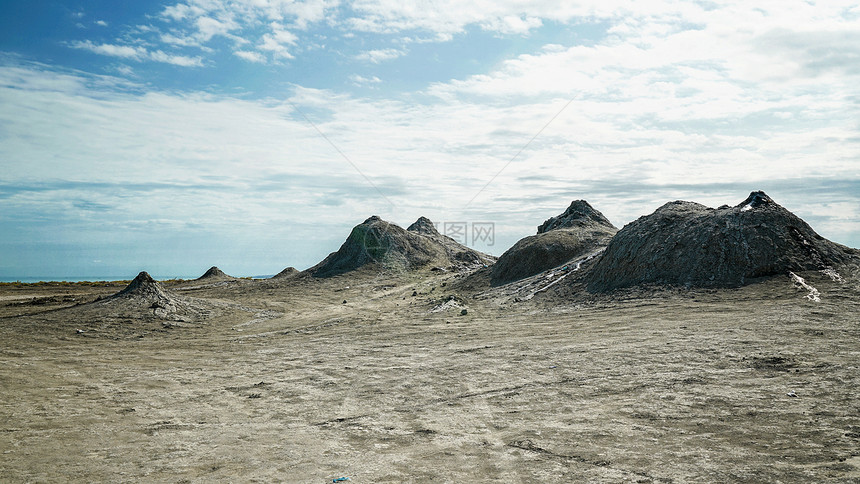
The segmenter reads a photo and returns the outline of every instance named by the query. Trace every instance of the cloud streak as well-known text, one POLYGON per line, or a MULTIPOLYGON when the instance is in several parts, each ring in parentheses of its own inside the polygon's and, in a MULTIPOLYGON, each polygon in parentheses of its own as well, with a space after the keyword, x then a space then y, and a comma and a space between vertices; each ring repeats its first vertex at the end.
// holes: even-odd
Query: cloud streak
POLYGON ((390 48, 385 49, 381 49, 362 52, 355 56, 357 60, 370 62, 376 64, 395 59, 406 54, 406 52, 402 50, 390 48))
POLYGON ((149 51, 142 47, 135 47, 111 44, 96 44, 90 41, 77 41, 70 44, 71 48, 86 50, 101 55, 139 61, 151 60, 151 61, 175 65, 185 67, 199 67, 203 65, 201 57, 192 57, 180 55, 167 54, 161 50, 149 51))

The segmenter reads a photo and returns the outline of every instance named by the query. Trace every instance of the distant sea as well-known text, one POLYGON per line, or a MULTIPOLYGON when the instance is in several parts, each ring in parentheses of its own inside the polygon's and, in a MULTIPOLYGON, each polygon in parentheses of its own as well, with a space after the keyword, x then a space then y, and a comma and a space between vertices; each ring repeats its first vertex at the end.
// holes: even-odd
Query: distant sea
MULTIPOLYGON (((92 282, 99 281, 116 281, 133 279, 134 276, 127 275, 121 276, 100 276, 64 277, 53 277, 49 276, 45 277, 24 277, 16 278, 4 276, 0 276, 0 282, 17 282, 26 283, 49 282, 77 282, 88 281, 92 282)), ((159 280, 170 279, 170 278, 155 278, 159 280)))
MULTIPOLYGON (((50 282, 80 282, 115 281, 130 280, 134 278, 134 275, 125 274, 120 276, 87 276, 65 277, 23 277, 17 278, 5 276, 0 276, 0 282, 16 282, 27 283, 50 282)), ((168 276, 164 277, 153 274, 153 278, 157 280, 164 280, 177 279, 192 280, 198 278, 200 274, 187 276, 168 276)), ((253 275, 252 279, 265 279, 270 278, 274 275, 253 275)), ((237 277, 245 277, 243 276, 234 276, 237 277)))

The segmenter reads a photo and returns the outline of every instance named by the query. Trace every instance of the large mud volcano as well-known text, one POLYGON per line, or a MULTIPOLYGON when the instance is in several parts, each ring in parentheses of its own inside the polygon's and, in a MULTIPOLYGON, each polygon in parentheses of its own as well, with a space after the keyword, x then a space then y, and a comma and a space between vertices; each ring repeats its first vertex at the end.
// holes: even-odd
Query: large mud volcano
POLYGON ((428 219, 421 217, 406 230, 401 227, 383 220, 377 216, 372 216, 354 228, 339 250, 331 254, 308 271, 316 277, 329 277, 369 266, 378 269, 399 271, 416 269, 429 266, 448 268, 456 268, 493 262, 494 258, 468 248, 447 237, 440 235, 428 219))
POLYGON ((842 264, 854 258, 855 251, 825 239, 816 233, 807 223, 775 202, 763 192, 757 191, 735 207, 725 206, 715 209, 691 202, 679 201, 667 203, 649 215, 641 217, 622 228, 614 237, 588 276, 588 290, 604 291, 646 283, 695 286, 732 287, 742 285, 755 278, 804 270, 818 270, 842 264))
POLYGON ((537 234, 522 239, 504 253, 493 267, 490 276, 492 285, 499 285, 525 278, 562 264, 572 259, 584 256, 607 245, 617 230, 603 214, 593 208, 584 200, 576 200, 561 214, 547 220, 538 227, 537 234))

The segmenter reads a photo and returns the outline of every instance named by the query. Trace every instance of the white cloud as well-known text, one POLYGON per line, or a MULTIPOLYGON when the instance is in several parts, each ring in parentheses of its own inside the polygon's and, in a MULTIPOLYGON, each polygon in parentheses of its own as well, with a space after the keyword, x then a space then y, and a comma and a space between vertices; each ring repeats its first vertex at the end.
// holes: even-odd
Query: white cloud
POLYGON ((505 34, 518 34, 522 35, 528 33, 532 30, 542 26, 542 22, 540 18, 515 15, 505 15, 507 16, 490 18, 481 22, 481 25, 483 29, 505 34))
POLYGON ((294 54, 290 51, 298 46, 299 38, 293 31, 304 31, 312 24, 326 20, 326 15, 338 6, 339 1, 325 0, 309 0, 303 1, 281 0, 190 0, 169 5, 162 10, 160 18, 171 27, 159 35, 159 41, 173 45, 213 50, 210 45, 216 37, 222 37, 232 41, 238 56, 254 62, 261 62, 267 55, 277 60, 294 59, 294 54), (268 26, 262 33, 258 27, 262 25, 268 26), (252 49, 249 45, 257 46, 252 49))
POLYGON ((159 37, 160 41, 169 44, 177 46, 190 47, 201 47, 201 44, 199 38, 192 36, 188 36, 180 37, 173 34, 161 34, 159 37))
POLYGON ((378 84, 382 82, 377 76, 372 76, 368 78, 363 76, 357 75, 351 75, 350 80, 355 84, 361 86, 365 85, 378 84))
POLYGON ((207 11, 200 7, 182 3, 176 3, 178 4, 168 6, 163 10, 161 15, 176 21, 187 19, 187 18, 202 15, 207 11))
POLYGON ((341 3, 336 0, 307 0, 303 1, 281 0, 190 0, 165 7, 161 14, 163 18, 175 22, 192 21, 199 36, 206 40, 215 35, 221 35, 229 31, 234 31, 264 23, 274 22, 280 25, 289 26, 303 31, 311 24, 325 20, 327 15, 341 3))
POLYGON ((207 42, 217 35, 225 35, 237 27, 236 23, 231 20, 224 21, 209 17, 203 16, 195 19, 195 24, 197 31, 197 36, 202 43, 207 42))
POLYGON ((149 52, 150 59, 154 61, 171 64, 184 67, 198 67, 203 65, 201 57, 193 57, 167 54, 160 50, 149 52))
POLYGON ((566 22, 576 18, 592 19, 602 17, 623 15, 624 11, 642 4, 652 4, 656 2, 603 1, 559 2, 546 0, 529 2, 510 0, 463 2, 455 0, 439 0, 424 2, 405 2, 397 0, 359 0, 352 3, 352 9, 357 12, 356 17, 347 20, 355 30, 383 33, 390 33, 414 30, 422 30, 436 33, 451 34, 463 32, 468 25, 478 25, 485 29, 507 34, 524 34, 541 25, 544 20, 566 22))
POLYGON ((117 66, 115 69, 116 72, 124 76, 129 77, 134 75, 134 71, 130 66, 124 65, 120 65, 122 66, 117 66))
POLYGON ((97 54, 130 59, 139 59, 146 56, 146 49, 141 47, 137 47, 109 44, 96 44, 88 40, 86 41, 76 41, 71 43, 70 46, 77 49, 87 50, 97 54))
POLYGON ((377 64, 400 57, 407 53, 403 50, 390 48, 385 49, 381 49, 365 51, 355 56, 356 60, 366 61, 377 64))
MULTIPOLYGON (((314 48, 313 43, 303 46, 297 32, 304 32, 313 25, 325 22, 348 37, 356 31, 390 34, 411 31, 424 31, 416 36, 401 36, 402 42, 448 42, 471 25, 502 35, 526 35, 543 26, 545 21, 564 23, 574 20, 591 22, 604 19, 631 19, 631 28, 637 28, 637 21, 668 15, 671 19, 684 15, 702 14, 702 7, 680 5, 654 6, 648 2, 604 1, 591 0, 581 4, 569 5, 545 0, 524 4, 520 1, 510 0, 465 3, 452 0, 437 0, 419 3, 388 0, 359 0, 352 3, 349 9, 341 9, 339 0, 186 0, 166 6, 158 17, 166 26, 157 37, 159 41, 175 46, 211 48, 215 38, 226 38, 235 43, 233 50, 250 51, 247 45, 256 45, 255 50, 278 59, 292 59, 302 46, 314 48), (269 26, 261 32, 261 25, 269 26)), ((357 59, 378 63, 404 55, 403 49, 369 49, 357 59)))
MULTIPOLYGON (((340 0, 311 0, 303 1, 281 0, 269 0, 262 9, 266 12, 266 18, 272 20, 280 22, 281 21, 291 19, 295 28, 303 30, 307 28, 311 24, 324 21, 327 15, 339 6, 340 0)), ((260 3, 251 1, 252 4, 260 3)))
POLYGON ((95 44, 89 41, 78 41, 70 44, 71 47, 79 49, 88 50, 96 54, 140 61, 147 60, 187 67, 203 66, 201 57, 193 57, 168 54, 160 50, 153 51, 151 52, 142 47, 136 47, 107 44, 95 44))
POLYGON ((99 20, 94 23, 99 26, 106 27, 109 25, 108 22, 107 22, 103 20, 99 20))
POLYGON ((298 38, 295 34, 283 29, 275 22, 270 25, 271 32, 263 35, 261 44, 259 45, 259 49, 270 52, 276 57, 286 59, 292 59, 294 56, 288 50, 287 45, 293 46, 297 44, 298 38))
POLYGON ((259 63, 266 63, 266 57, 258 52, 250 51, 235 51, 234 55, 243 59, 250 62, 259 63))
MULTIPOLYGON (((446 42, 473 26, 502 35, 528 35, 550 23, 567 24, 575 31, 577 25, 603 23, 609 24, 608 34, 618 43, 657 55, 695 54, 708 51, 728 55, 726 67, 759 76, 790 76, 800 67, 817 69, 838 64, 849 70, 858 59, 838 52, 806 48, 805 58, 791 60, 774 70, 774 62, 768 62, 768 48, 803 50, 798 42, 809 34, 813 42, 821 42, 816 33, 824 30, 840 36, 848 52, 854 52, 858 23, 855 5, 843 2, 806 2, 791 0, 774 4, 733 1, 710 5, 687 2, 637 2, 630 0, 590 0, 562 3, 546 0, 527 2, 509 0, 462 2, 455 0, 434 0, 422 2, 404 2, 400 0, 355 0, 348 9, 340 8, 340 0, 185 0, 166 6, 155 20, 164 23, 157 40, 176 46, 210 48, 215 38, 226 38, 245 51, 252 50, 246 45, 256 45, 255 50, 278 59, 291 59, 302 49, 300 33, 323 22, 347 35, 364 32, 387 34, 408 33, 399 37, 402 42, 446 42), (747 63, 731 64, 731 57, 749 59, 747 63), (675 52, 652 49, 658 44, 675 52), (670 37, 676 39, 672 45, 663 41, 670 37)), ((380 62, 405 54, 401 49, 376 49, 365 52, 359 59, 380 62)), ((129 45, 120 44, 113 46, 134 49, 146 42, 129 45)), ((646 63, 654 59, 641 57, 646 63)))

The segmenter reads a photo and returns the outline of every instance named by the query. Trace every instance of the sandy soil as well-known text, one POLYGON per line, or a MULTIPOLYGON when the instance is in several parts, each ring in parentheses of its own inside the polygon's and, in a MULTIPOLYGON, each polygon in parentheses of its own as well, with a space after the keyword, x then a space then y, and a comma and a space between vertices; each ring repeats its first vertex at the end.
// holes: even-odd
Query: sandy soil
POLYGON ((166 287, 175 294, 209 301, 211 318, 177 324, 150 315, 101 315, 85 302, 116 292, 124 286, 0 287, 0 474, 3 482, 132 481, 161 482, 328 482, 340 477, 365 482, 860 482, 860 300, 856 275, 839 282, 815 273, 802 275, 820 291, 820 303, 813 302, 785 276, 731 291, 640 290, 604 297, 559 295, 547 290, 524 302, 492 291, 479 297, 455 291, 457 276, 446 273, 394 278, 367 273, 322 280, 297 277, 282 281, 238 280, 206 285, 195 281, 166 287))

